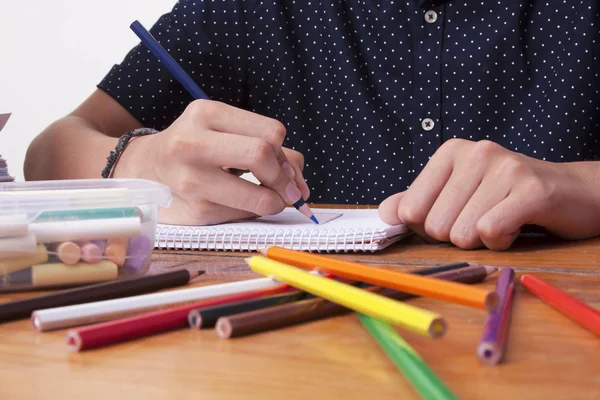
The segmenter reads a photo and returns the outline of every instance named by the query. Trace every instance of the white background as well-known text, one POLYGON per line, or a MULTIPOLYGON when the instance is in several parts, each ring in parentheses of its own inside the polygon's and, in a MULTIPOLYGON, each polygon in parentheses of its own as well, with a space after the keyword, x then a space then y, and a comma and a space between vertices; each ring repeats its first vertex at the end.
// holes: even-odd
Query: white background
POLYGON ((10 111, 14 114, 0 134, 0 153, 7 160, 10 172, 17 180, 23 180, 23 163, 27 147, 34 137, 52 122, 68 113, 95 90, 95 86, 115 63, 120 63, 127 51, 138 43, 137 37, 128 27, 137 18, 148 30, 159 16, 169 11, 176 4, 175 0, 0 0, 0 112, 10 111))

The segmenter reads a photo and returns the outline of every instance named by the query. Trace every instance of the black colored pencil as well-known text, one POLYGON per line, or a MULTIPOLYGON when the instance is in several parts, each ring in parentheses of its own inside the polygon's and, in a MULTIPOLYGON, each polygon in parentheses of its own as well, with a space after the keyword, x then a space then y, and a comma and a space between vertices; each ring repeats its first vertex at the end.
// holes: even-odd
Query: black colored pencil
POLYGON ((190 271, 185 269, 165 273, 100 283, 59 292, 0 304, 0 323, 21 318, 29 318, 32 312, 37 310, 118 298, 132 296, 187 284, 191 280, 204 273, 204 271, 190 271))

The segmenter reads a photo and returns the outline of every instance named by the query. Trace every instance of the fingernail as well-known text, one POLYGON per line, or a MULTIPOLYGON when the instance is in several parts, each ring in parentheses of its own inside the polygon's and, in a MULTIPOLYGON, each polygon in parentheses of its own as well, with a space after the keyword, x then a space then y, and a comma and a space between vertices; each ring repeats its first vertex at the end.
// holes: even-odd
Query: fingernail
POLYGON ((295 177, 295 171, 294 169, 288 161, 285 161, 282 165, 282 167, 285 172, 289 177, 290 179, 294 179, 295 177))
POLYGON ((290 182, 287 186, 285 190, 285 194, 287 198, 290 203, 294 203, 300 199, 301 197, 301 193, 297 186, 292 182, 290 182))

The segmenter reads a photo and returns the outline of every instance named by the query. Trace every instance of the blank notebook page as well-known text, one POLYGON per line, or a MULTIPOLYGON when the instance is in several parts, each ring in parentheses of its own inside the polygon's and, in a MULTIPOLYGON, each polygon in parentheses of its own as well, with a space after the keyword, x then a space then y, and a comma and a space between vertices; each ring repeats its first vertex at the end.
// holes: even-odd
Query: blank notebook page
POLYGON ((376 251, 384 248, 408 235, 408 231, 405 225, 389 226, 379 219, 377 209, 313 209, 313 213, 321 223, 317 225, 293 208, 287 208, 282 212, 273 216, 209 226, 190 226, 158 224, 156 232, 155 247, 162 249, 246 251, 255 251, 273 245, 299 250, 322 251, 376 251))

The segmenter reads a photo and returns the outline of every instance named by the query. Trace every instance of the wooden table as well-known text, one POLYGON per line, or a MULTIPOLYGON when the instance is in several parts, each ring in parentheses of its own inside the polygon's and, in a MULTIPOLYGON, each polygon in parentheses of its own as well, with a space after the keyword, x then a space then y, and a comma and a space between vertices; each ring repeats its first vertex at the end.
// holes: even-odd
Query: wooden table
MULTIPOLYGON (((186 329, 78 354, 67 353, 64 331, 37 334, 27 320, 0 325, 0 399, 7 399, 164 399, 344 399, 418 399, 411 388, 360 324, 353 314, 230 341, 218 339, 212 330, 199 332, 186 329)), ((600 399, 600 340, 532 296, 519 285, 516 296, 507 354, 504 364, 494 367, 481 366, 474 354, 486 316, 482 311, 428 299, 417 299, 410 302, 444 314, 451 328, 444 339, 434 340, 403 332, 404 336, 460 399, 600 399)), ((378 254, 342 254, 335 257, 403 270, 457 261, 472 261, 516 268, 518 274, 533 272, 588 303, 600 308, 600 240, 560 242, 536 238, 521 238, 508 252, 463 251, 448 245, 428 245, 415 238, 411 238, 378 254)), ((206 284, 255 277, 245 266, 242 253, 159 252, 154 255, 153 268, 163 270, 186 267, 208 270, 196 284, 206 284)), ((496 278, 491 277, 485 285, 494 286, 496 278)))

